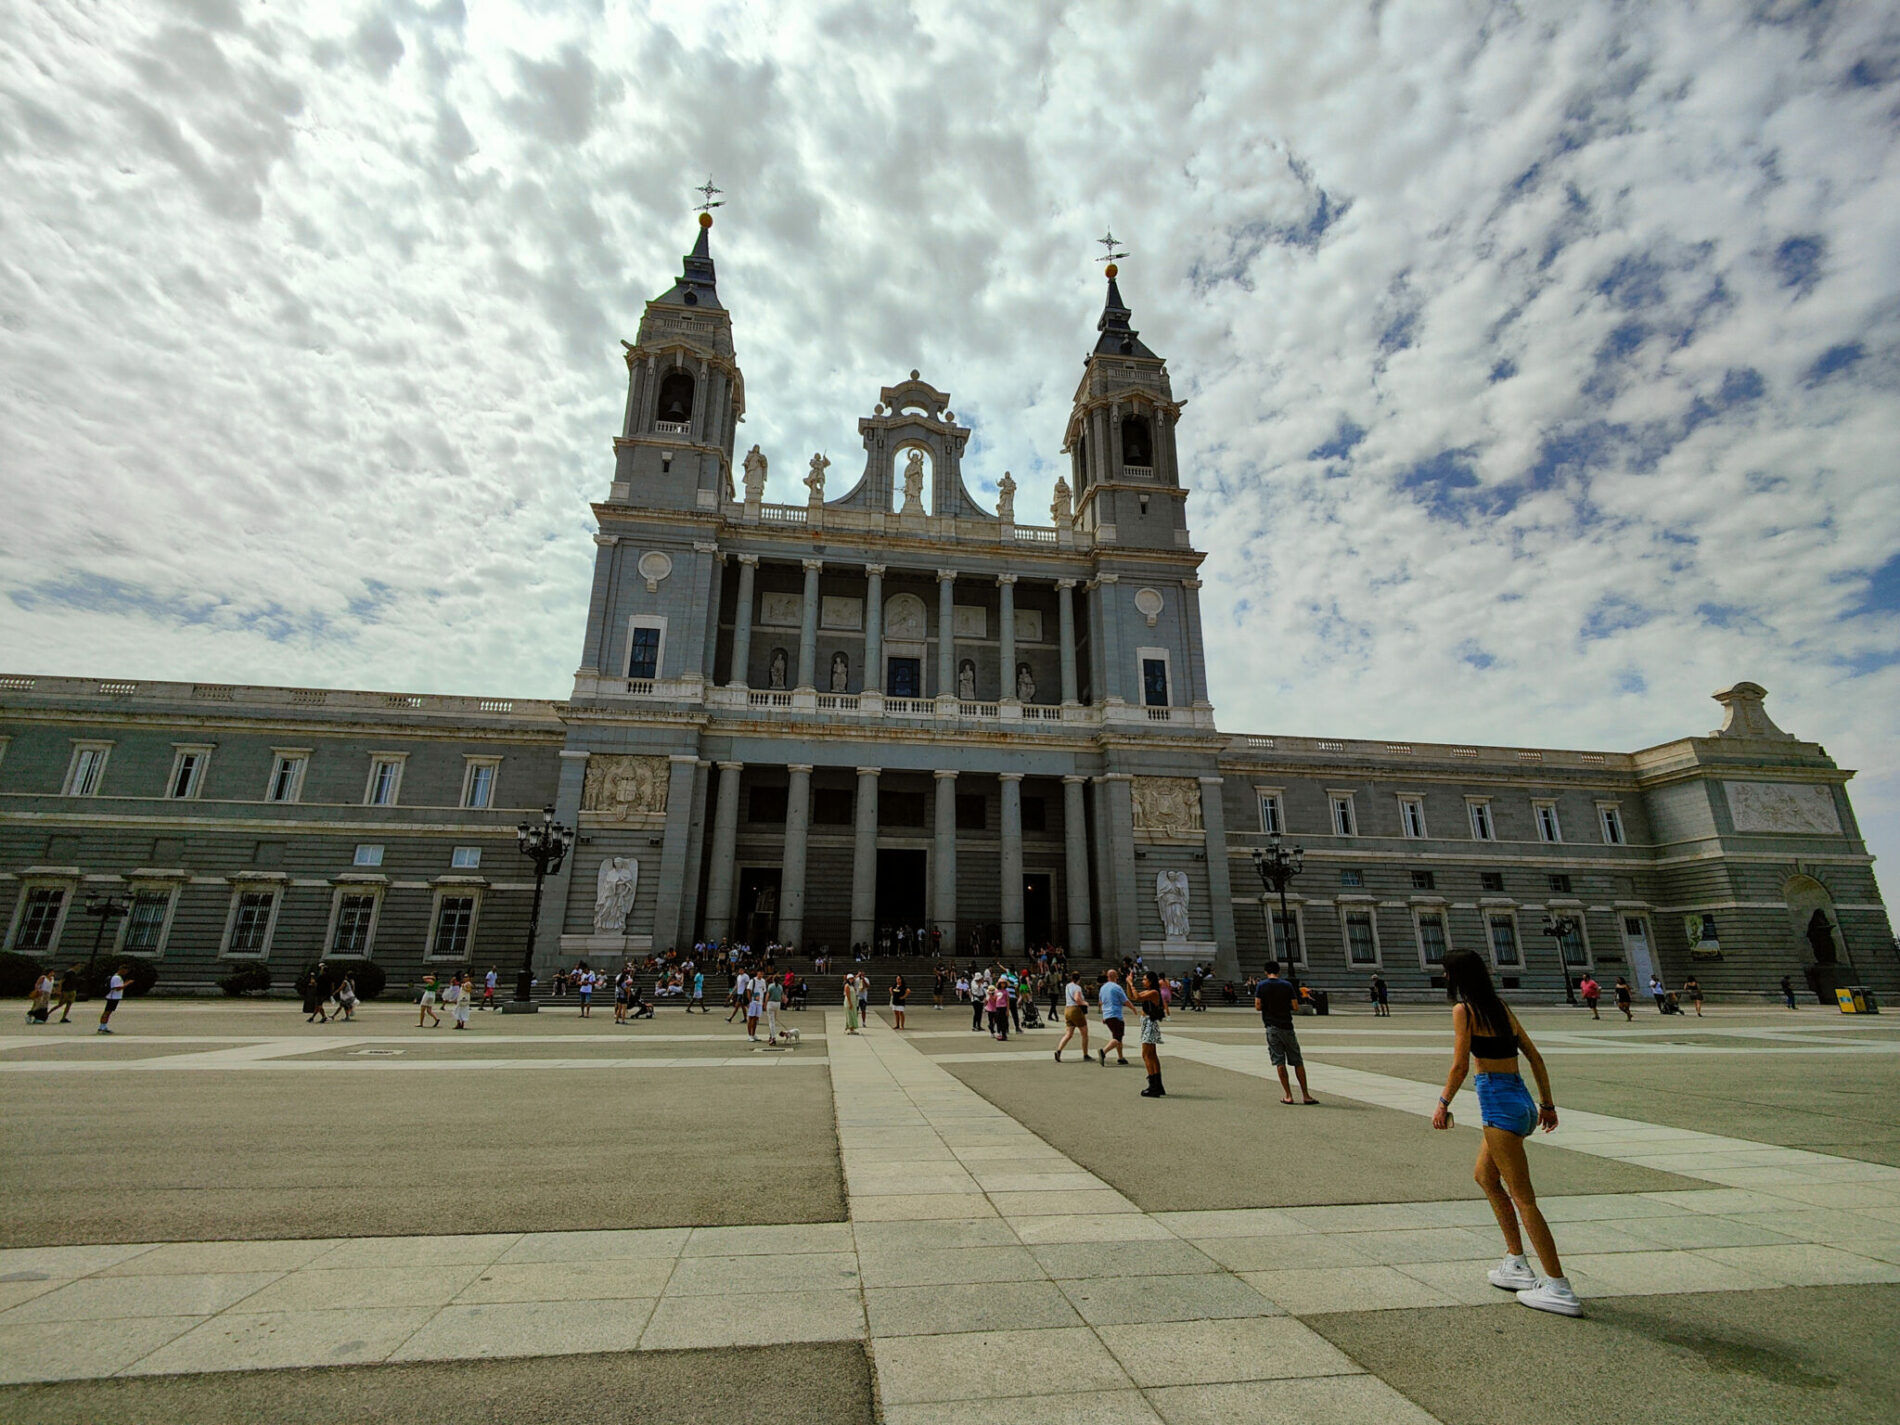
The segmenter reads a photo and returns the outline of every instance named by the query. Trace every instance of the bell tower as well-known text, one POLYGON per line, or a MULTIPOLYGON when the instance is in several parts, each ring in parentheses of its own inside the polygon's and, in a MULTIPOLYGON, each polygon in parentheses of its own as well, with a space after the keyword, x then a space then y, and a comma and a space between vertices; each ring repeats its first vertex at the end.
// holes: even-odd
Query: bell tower
POLYGON ((737 423, 744 414, 744 382, 734 357, 730 315, 720 303, 709 243, 712 214, 702 211, 696 243, 684 260, 681 276, 667 292, 647 303, 635 343, 623 343, 630 381, 622 428, 615 442, 614 502, 661 508, 714 510, 735 497, 732 466, 737 423))
POLYGON ((1175 429, 1182 405, 1174 401, 1164 360, 1151 351, 1129 325, 1131 313, 1117 287, 1117 253, 1111 236, 1104 240, 1109 249, 1105 306, 1097 325, 1100 338, 1085 361, 1084 375, 1074 397, 1063 448, 1070 456, 1076 527, 1093 532, 1098 545, 1175 549, 1189 547, 1185 503, 1176 456, 1175 429))

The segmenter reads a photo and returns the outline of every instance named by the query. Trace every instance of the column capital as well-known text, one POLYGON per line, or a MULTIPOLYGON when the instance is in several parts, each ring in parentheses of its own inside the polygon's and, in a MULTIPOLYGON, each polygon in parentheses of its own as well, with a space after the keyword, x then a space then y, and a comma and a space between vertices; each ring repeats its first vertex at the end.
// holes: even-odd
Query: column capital
POLYGON ((1092 779, 1088 774, 1065 774, 1061 780, 1066 784, 1088 784, 1092 779))
POLYGON ((1078 581, 1073 578, 1057 579, 1056 586, 1059 590, 1073 590, 1076 586, 1078 581))
POLYGON ((813 764, 787 764, 787 772, 794 775, 801 774, 809 776, 814 769, 813 764))
POLYGON ((697 765, 700 760, 696 754, 688 753, 681 754, 669 754, 668 758, 669 762, 677 765, 683 763, 697 765))
POLYGON ((601 533, 597 532, 593 537, 593 542, 599 547, 612 547, 619 542, 618 536, 601 533))
POLYGON ((558 753, 558 757, 585 762, 591 756, 591 752, 587 750, 573 749, 561 749, 558 753))
POLYGON ((743 770, 746 764, 738 761, 722 761, 717 761, 716 766, 723 772, 739 772, 743 770))
POLYGON ((759 562, 759 555, 748 553, 740 553, 734 556, 741 565, 756 567, 759 562))
POLYGON ((940 569, 936 570, 936 577, 940 583, 954 582, 959 572, 955 569, 940 569))
POLYGON ((803 567, 809 574, 822 570, 825 562, 820 558, 804 558, 802 562, 803 567))
POLYGON ((719 547, 715 541, 694 541, 693 546, 695 552, 716 555, 720 553, 719 547))
POLYGON ((1095 582, 1102 585, 1115 585, 1119 583, 1119 575, 1114 573, 1101 573, 1097 575, 1095 582))
POLYGON ((886 572, 887 566, 883 564, 865 564, 864 569, 865 574, 870 577, 882 577, 886 572))
POLYGON ((1198 590, 1203 587, 1203 581, 1198 578, 1189 578, 1181 581, 1181 586, 1186 589, 1194 590, 1198 590))
POLYGON ((1014 573, 999 574, 996 578, 996 583, 1000 586, 1005 586, 1014 585, 1018 580, 1018 576, 1014 573))
POLYGON ((1007 782, 1021 782, 1024 778, 1026 774, 1021 772, 1001 772, 998 775, 1000 781, 1007 782))
POLYGON ((876 777, 881 775, 881 767, 873 767, 861 766, 856 768, 856 772, 858 776, 863 777, 867 776, 876 777))
POLYGON ((1217 776, 1201 776, 1197 779, 1201 785, 1218 787, 1224 784, 1224 777, 1217 776))
POLYGON ((1107 773, 1098 775, 1094 780, 1104 783, 1121 782, 1132 782, 1133 778, 1132 774, 1126 773, 1107 773))
POLYGON ((933 774, 936 779, 941 780, 950 780, 954 781, 959 775, 957 771, 937 769, 933 774))

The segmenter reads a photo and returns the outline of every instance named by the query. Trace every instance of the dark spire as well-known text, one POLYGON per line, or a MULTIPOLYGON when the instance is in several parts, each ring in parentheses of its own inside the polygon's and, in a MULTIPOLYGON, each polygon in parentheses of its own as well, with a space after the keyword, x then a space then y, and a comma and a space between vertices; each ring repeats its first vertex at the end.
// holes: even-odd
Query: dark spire
POLYGON ((1138 333, 1129 327, 1130 310, 1123 302, 1116 280, 1118 269, 1112 261, 1106 268, 1107 292, 1104 310, 1097 326, 1101 334, 1094 349, 1096 355, 1131 356, 1154 360, 1160 359, 1138 339, 1138 333))
POLYGON ((709 251, 709 234, 713 219, 708 211, 700 214, 700 231, 692 251, 683 261, 682 275, 670 290, 655 300, 660 304, 718 311, 723 310, 717 295, 715 266, 709 251))

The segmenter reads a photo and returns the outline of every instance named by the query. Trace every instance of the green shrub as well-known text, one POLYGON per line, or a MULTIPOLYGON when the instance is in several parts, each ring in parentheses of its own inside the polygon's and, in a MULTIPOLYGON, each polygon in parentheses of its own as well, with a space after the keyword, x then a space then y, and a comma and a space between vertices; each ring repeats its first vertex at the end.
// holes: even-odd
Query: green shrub
POLYGON ((268 991, 271 984, 271 976, 268 968, 260 964, 244 965, 217 982, 226 996, 239 997, 247 993, 268 991))
POLYGON ((38 962, 28 956, 11 952, 2 952, 0 956, 0 997, 14 998, 29 996, 43 968, 38 962))
POLYGON ((124 993, 128 998, 146 995, 154 986, 158 977, 156 963, 144 958, 130 958, 120 961, 102 958, 96 962, 90 972, 82 974, 80 982, 83 994, 92 998, 102 998, 108 991, 110 978, 117 969, 124 981, 124 993))

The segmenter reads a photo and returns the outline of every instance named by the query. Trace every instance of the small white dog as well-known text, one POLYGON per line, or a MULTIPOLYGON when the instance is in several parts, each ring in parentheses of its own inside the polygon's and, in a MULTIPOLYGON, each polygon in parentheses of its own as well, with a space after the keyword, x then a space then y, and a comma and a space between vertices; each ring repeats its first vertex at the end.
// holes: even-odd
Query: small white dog
POLYGON ((800 1039, 800 1030, 795 1027, 781 1026, 778 1038, 780 1044, 786 1047, 798 1047, 800 1039))

